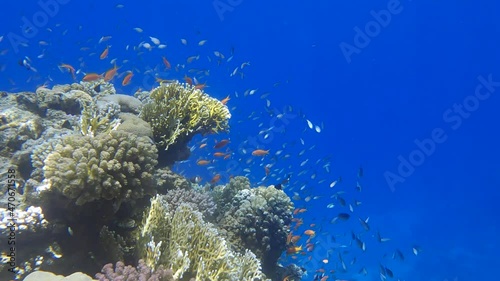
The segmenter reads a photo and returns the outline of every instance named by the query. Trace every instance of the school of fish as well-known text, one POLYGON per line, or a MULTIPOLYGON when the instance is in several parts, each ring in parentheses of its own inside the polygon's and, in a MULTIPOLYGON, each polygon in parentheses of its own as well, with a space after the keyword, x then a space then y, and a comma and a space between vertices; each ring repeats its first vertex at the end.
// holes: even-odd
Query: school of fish
MULTIPOLYGON (((421 249, 416 245, 409 245, 405 248, 392 248, 390 234, 384 232, 363 210, 362 200, 371 200, 362 196, 365 178, 363 167, 358 168, 355 182, 345 182, 333 171, 335 166, 332 157, 321 152, 313 140, 325 130, 324 122, 313 120, 294 106, 285 103, 281 97, 287 93, 289 81, 276 81, 269 85, 248 86, 245 78, 249 75, 257 75, 252 71, 253 63, 241 59, 233 46, 222 47, 198 34, 192 35, 187 34, 182 39, 149 34, 142 27, 132 26, 130 30, 129 42, 115 41, 110 33, 76 42, 63 48, 77 48, 82 55, 78 58, 61 60, 56 56, 48 55, 57 51, 57 44, 46 40, 32 46, 27 43, 23 48, 35 48, 41 52, 36 58, 25 56, 20 57, 19 66, 28 69, 25 81, 19 81, 9 78, 13 92, 21 82, 33 82, 42 87, 64 82, 93 81, 100 79, 114 83, 119 93, 131 94, 141 90, 150 90, 162 83, 179 80, 204 90, 228 106, 233 115, 230 123, 232 132, 224 135, 197 136, 191 141, 191 159, 177 163, 174 170, 197 183, 214 185, 227 183, 234 176, 243 175, 248 177, 254 186, 265 185, 284 190, 292 199, 296 207, 287 240, 287 249, 280 261, 284 265, 294 262, 308 271, 305 280, 336 281, 368 280, 375 275, 381 280, 399 280, 397 265, 405 261, 409 255, 418 256, 421 249), (244 89, 228 89, 220 82, 235 78, 244 89), (169 51, 169 46, 174 44, 182 46, 189 55, 181 56, 169 51), (40 66, 48 63, 65 76, 43 71, 40 66), (364 255, 376 256, 378 265, 365 264, 364 255), (218 77, 210 76, 216 72, 218 77)), ((64 36, 69 32, 78 34, 78 30, 68 30, 58 23, 54 28, 64 36)), ((8 54, 8 49, 0 50, 0 56, 8 54)), ((53 33, 53 28, 47 28, 46 32, 53 33)))

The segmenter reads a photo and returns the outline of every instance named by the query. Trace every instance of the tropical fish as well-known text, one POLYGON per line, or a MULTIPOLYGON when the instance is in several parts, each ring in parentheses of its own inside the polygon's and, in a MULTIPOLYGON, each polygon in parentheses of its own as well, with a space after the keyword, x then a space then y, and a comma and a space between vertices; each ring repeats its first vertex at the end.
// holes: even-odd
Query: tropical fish
POLYGON ((193 85, 193 80, 189 77, 186 75, 184 77, 185 82, 190 85, 193 85))
POLYGON ((73 79, 77 78, 75 76, 75 71, 74 67, 70 66, 72 65, 62 63, 58 66, 61 71, 64 69, 65 69, 72 75, 73 79))
POLYGON ((227 104, 227 103, 230 99, 229 94, 227 97, 221 100, 221 103, 225 105, 227 104))
POLYGON ((360 219, 362 218, 358 218, 360 223, 365 230, 368 231, 370 230, 370 226, 368 225, 369 217, 365 220, 360 219))
POLYGON ((313 230, 309 230, 311 229, 304 231, 304 234, 310 237, 314 237, 316 234, 317 233, 313 230))
POLYGON ((133 76, 133 72, 129 72, 124 78, 122 82, 122 86, 126 86, 126 85, 130 84, 131 79, 133 76))
POLYGON ((214 145, 214 149, 219 149, 224 147, 231 142, 230 141, 229 139, 224 139, 220 141, 214 145))
POLYGON ((210 183, 213 184, 217 183, 221 178, 221 175, 219 174, 217 174, 211 179, 210 183))
POLYGON ((210 161, 201 159, 197 161, 196 164, 201 166, 206 165, 210 163, 210 161))
POLYGON ((269 150, 268 150, 257 149, 253 151, 252 154, 254 156, 264 156, 269 154, 269 150))
POLYGON ((351 216, 347 213, 339 213, 337 217, 342 220, 344 220, 344 221, 349 219, 350 217, 351 216))
POLYGON ((103 76, 96 73, 89 73, 85 75, 82 80, 86 82, 89 82, 97 80, 102 78, 103 76))
POLYGON ((171 65, 169 61, 163 56, 162 55, 162 59, 166 69, 170 69, 171 67, 171 65))
POLYGON ((115 66, 107 71, 106 72, 104 76, 104 80, 107 81, 109 81, 113 79, 117 72, 117 68, 118 69, 116 65, 115 66))
POLYGON ((149 37, 153 44, 154 43, 155 45, 159 45, 161 43, 159 39, 154 37, 150 37, 152 36, 149 37))
POLYGON ((110 46, 107 46, 102 52, 99 57, 101 60, 105 59, 108 55, 110 46))

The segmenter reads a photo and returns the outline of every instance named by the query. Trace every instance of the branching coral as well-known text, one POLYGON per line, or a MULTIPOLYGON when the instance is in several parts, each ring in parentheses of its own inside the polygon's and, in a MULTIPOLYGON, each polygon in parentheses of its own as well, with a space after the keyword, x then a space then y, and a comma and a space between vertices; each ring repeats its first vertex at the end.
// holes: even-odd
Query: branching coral
POLYGON ((136 268, 129 265, 127 266, 122 262, 117 262, 114 269, 113 264, 109 263, 104 266, 101 271, 103 273, 98 273, 94 276, 100 281, 173 281, 172 271, 169 269, 166 270, 161 267, 153 271, 150 267, 147 266, 143 260, 139 260, 139 262, 136 268))
POLYGON ((218 100, 209 96, 200 90, 191 85, 176 83, 163 84, 152 91, 149 96, 149 101, 144 106, 141 113, 141 117, 152 125, 155 140, 160 146, 166 150, 172 145, 176 143, 187 143, 195 134, 200 133, 219 132, 228 130, 228 120, 231 116, 227 107, 218 100))
POLYGON ((70 135, 63 137, 51 153, 49 153, 44 161, 43 171, 45 179, 48 183, 49 190, 58 192, 70 199, 74 200, 78 206, 98 199, 126 201, 133 199, 141 198, 152 191, 152 177, 153 169, 157 162, 157 150, 147 137, 141 137, 125 132, 111 131, 110 134, 101 134, 95 137, 70 135))
MULTIPOLYGON (((192 209, 189 205, 182 204, 174 210, 169 212, 168 204, 163 196, 157 196, 152 202, 151 208, 142 230, 139 243, 143 243, 148 237, 162 243, 158 252, 162 253, 156 264, 161 264, 171 268, 174 272, 174 278, 194 277, 198 280, 243 280, 248 281, 261 280, 263 276, 260 270, 260 262, 250 250, 241 254, 233 252, 212 224, 204 222, 201 213, 192 209)), ((156 246, 159 242, 153 242, 156 246)))
POLYGON ((110 114, 104 114, 98 110, 97 105, 94 101, 85 105, 80 118, 80 130, 83 135, 93 137, 100 133, 108 133, 111 131, 116 129, 120 124, 120 120, 118 119, 110 120, 110 114))

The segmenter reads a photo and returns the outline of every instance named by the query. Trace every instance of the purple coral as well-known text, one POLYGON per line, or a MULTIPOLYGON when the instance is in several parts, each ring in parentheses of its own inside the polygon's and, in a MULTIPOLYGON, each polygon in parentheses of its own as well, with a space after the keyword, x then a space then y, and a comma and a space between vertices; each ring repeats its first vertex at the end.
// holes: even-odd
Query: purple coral
POLYGON ((98 273, 94 276, 100 281, 173 281, 173 272, 170 268, 166 270, 161 266, 153 272, 145 263, 141 258, 138 263, 137 267, 127 266, 122 262, 120 261, 117 262, 114 269, 112 263, 107 264, 102 268, 101 273, 98 273))

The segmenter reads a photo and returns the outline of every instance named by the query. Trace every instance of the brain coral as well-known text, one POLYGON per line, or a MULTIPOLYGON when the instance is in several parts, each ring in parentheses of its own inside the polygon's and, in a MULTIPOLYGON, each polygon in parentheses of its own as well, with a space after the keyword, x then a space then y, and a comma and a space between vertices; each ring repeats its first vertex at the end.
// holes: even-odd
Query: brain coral
POLYGON ((62 138, 44 160, 43 173, 50 190, 58 192, 70 199, 75 200, 76 205, 82 205, 88 202, 101 199, 126 201, 142 197, 151 192, 151 185, 153 169, 157 162, 157 150, 148 137, 140 137, 129 133, 118 131, 112 131, 108 134, 102 134, 95 137, 75 135, 69 135, 62 138))
MULTIPOLYGON (((273 187, 259 187, 250 189, 244 188, 240 189, 237 193, 227 204, 230 206, 224 214, 219 217, 219 224, 226 232, 225 234, 236 249, 240 251, 244 248, 251 249, 262 262, 263 270, 266 274, 273 270, 279 257, 286 248, 286 238, 292 217, 293 204, 288 196, 284 192, 273 187)), ((239 180, 240 183, 245 184, 245 181, 239 180)))
POLYGON ((155 140, 160 146, 166 150, 172 145, 176 143, 186 144, 195 134, 200 133, 219 132, 228 130, 228 120, 231 116, 227 107, 218 100, 213 98, 191 85, 175 82, 173 83, 163 84, 151 91, 146 103, 143 108, 140 116, 152 126, 155 140))

